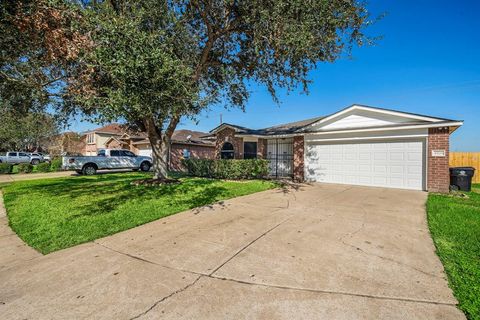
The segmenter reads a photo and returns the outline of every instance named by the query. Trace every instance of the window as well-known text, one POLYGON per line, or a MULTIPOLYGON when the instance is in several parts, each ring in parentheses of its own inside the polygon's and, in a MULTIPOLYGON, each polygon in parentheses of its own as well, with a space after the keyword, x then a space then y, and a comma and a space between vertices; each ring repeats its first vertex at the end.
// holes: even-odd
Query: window
POLYGON ((187 149, 183 149, 183 158, 185 159, 189 159, 190 157, 190 151, 187 149))
POLYGON ((87 136, 87 143, 90 144, 94 144, 95 142, 95 134, 93 133, 88 133, 87 136))
POLYGON ((24 153, 19 153, 17 154, 21 157, 28 157, 28 154, 24 153))
POLYGON ((105 157, 106 155, 105 150, 100 150, 97 152, 97 156, 101 156, 105 157))
POLYGON ((121 151, 119 150, 111 150, 110 152, 110 156, 115 157, 121 156, 121 151))
POLYGON ((232 144, 228 142, 225 142, 223 146, 221 152, 221 159, 234 159, 234 148, 232 144))
POLYGON ((244 142, 244 159, 256 159, 257 157, 257 142, 244 142))
POLYGON ((9 152, 8 155, 10 157, 16 157, 17 155, 17 153, 15 152, 9 152))
POLYGON ((132 157, 136 157, 136 156, 133 152, 126 150, 122 150, 121 153, 122 156, 132 157))

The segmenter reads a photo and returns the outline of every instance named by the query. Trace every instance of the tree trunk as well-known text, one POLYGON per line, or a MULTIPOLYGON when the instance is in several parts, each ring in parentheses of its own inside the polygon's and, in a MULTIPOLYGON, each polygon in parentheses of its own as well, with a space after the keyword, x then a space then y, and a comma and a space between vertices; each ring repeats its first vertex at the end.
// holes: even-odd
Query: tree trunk
POLYGON ((152 148, 153 165, 154 179, 163 179, 167 178, 168 174, 168 162, 169 142, 168 144, 169 139, 165 136, 160 135, 155 132, 154 134, 148 134, 149 140, 151 144, 152 148))
POLYGON ((170 144, 170 140, 173 130, 168 130, 164 132, 159 128, 157 126, 153 117, 148 117, 143 120, 144 127, 148 136, 152 149, 152 151, 154 179, 163 179, 167 178, 168 174, 168 156, 170 144))

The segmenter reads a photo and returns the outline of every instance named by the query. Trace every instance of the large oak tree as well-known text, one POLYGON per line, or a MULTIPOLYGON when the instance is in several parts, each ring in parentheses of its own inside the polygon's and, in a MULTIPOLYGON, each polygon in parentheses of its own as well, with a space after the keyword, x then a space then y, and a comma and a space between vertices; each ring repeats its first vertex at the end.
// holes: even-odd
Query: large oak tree
POLYGON ((171 136, 182 117, 195 117, 202 109, 215 104, 244 108, 249 96, 248 84, 254 82, 267 87, 275 101, 277 89, 291 90, 301 85, 306 92, 309 82, 308 73, 322 62, 334 62, 354 45, 363 45, 371 41, 362 31, 370 23, 365 3, 351 0, 124 0, 78 1, 77 8, 82 14, 76 29, 82 37, 73 44, 82 43, 83 49, 75 52, 75 62, 68 65, 72 77, 67 77, 65 94, 62 98, 64 110, 81 110, 87 116, 99 122, 121 120, 147 133, 153 149, 155 178, 164 178, 167 174, 166 157, 171 136))

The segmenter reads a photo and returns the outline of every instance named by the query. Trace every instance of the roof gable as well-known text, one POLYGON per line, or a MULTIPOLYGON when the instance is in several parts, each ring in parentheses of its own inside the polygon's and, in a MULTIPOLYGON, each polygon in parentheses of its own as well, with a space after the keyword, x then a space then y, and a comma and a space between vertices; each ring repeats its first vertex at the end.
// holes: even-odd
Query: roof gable
POLYGON ((322 130, 320 131, 358 128, 365 128, 382 127, 391 125, 420 124, 425 124, 439 122, 447 120, 447 119, 438 118, 422 115, 398 111, 359 105, 353 105, 349 107, 313 123, 306 127, 304 131, 311 131, 322 130))

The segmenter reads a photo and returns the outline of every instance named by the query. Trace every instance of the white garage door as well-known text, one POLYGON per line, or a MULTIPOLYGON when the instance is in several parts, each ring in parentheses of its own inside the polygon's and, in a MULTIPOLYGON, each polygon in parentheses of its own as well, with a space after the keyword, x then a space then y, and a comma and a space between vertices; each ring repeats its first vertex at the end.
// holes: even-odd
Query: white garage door
POLYGON ((152 155, 152 150, 150 149, 141 149, 139 150, 138 151, 138 155, 141 156, 146 156, 151 157, 152 155))
POLYGON ((371 186, 398 188, 420 190, 424 190, 424 141, 392 141, 390 142, 369 142, 363 143, 353 142, 333 144, 311 143, 306 143, 305 157, 306 179, 310 181, 371 186))

